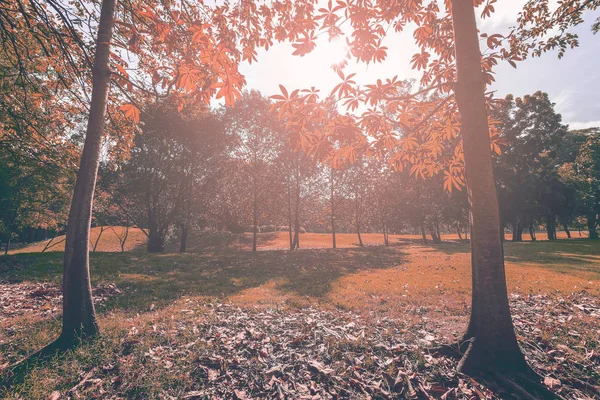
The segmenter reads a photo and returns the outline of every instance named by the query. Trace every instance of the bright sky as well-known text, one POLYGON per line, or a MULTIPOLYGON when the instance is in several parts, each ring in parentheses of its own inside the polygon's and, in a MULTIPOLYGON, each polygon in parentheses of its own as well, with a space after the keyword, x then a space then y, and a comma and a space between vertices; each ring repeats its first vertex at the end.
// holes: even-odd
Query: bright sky
MULTIPOLYGON (((572 129, 600 126, 600 34, 594 36, 590 30, 591 24, 600 13, 596 12, 585 15, 585 22, 575 30, 580 36, 580 47, 570 51, 559 61, 555 53, 548 53, 539 58, 527 60, 519 64, 516 70, 507 63, 496 67, 496 82, 492 88, 502 97, 510 93, 518 97, 540 90, 548 93, 552 101, 556 103, 556 111, 562 114, 564 123, 568 123, 572 129)), ((249 88, 255 88, 268 95, 279 93, 278 85, 282 84, 289 89, 318 87, 325 96, 340 81, 337 75, 329 66, 344 57, 343 41, 329 43, 326 37, 319 40, 317 47, 313 52, 303 57, 292 56, 293 48, 288 44, 277 44, 267 52, 259 52, 257 63, 242 66, 241 70, 245 74, 249 88)), ((409 60, 417 50, 413 43, 412 32, 407 31, 399 35, 389 35, 384 45, 388 47, 388 58, 384 63, 367 65, 363 64, 350 64, 345 70, 345 74, 357 72, 356 81, 362 84, 371 83, 381 78, 390 78, 396 75, 401 79, 418 78, 418 74, 410 69, 409 60)), ((491 19, 480 21, 479 26, 482 31, 490 33, 502 33, 516 21, 517 14, 523 5, 524 0, 500 0, 496 6, 496 12, 491 19)))

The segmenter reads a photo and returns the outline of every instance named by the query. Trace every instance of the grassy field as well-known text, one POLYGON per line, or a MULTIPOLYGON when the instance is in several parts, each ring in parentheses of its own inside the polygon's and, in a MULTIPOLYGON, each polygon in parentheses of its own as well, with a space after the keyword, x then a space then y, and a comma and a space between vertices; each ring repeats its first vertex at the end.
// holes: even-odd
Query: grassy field
MULTIPOLYGON (((213 235, 193 238, 190 253, 147 254, 143 249, 143 233, 135 232, 126 253, 121 253, 117 243, 106 230, 99 246, 100 252, 91 255, 91 273, 93 286, 114 284, 119 289, 98 304, 99 318, 104 334, 100 342, 70 355, 66 361, 56 360, 51 368, 41 368, 33 372, 24 385, 7 394, 13 396, 20 393, 26 398, 46 398, 50 389, 65 390, 81 381, 81 372, 90 369, 95 357, 108 365, 114 362, 116 348, 122 349, 132 337, 143 342, 136 351, 143 353, 162 340, 151 335, 158 325, 177 336, 178 324, 202 319, 202 305, 192 309, 191 304, 226 303, 246 309, 300 310, 309 307, 320 310, 343 310, 367 318, 381 317, 398 319, 421 326, 425 323, 432 326, 441 341, 453 341, 465 329, 470 301, 470 257, 468 244, 452 242, 435 245, 420 245, 417 236, 391 236, 392 247, 381 246, 381 235, 363 234, 364 248, 356 247, 356 235, 338 234, 338 250, 327 249, 330 245, 330 235, 302 234, 300 251, 285 251, 287 237, 284 233, 260 234, 260 252, 254 253, 248 251, 250 237, 213 235)), ((580 239, 505 244, 509 292, 517 294, 563 296, 583 292, 595 297, 600 296, 600 244, 580 239)), ((39 300, 36 305, 14 315, 0 314, 0 366, 6 366, 49 343, 59 330, 60 302, 39 300)), ((28 302, 27 288, 41 284, 58 285, 61 279, 62 253, 54 251, 42 253, 25 251, 38 250, 41 243, 0 258, 0 311, 11 302, 10 293, 23 292, 21 301, 28 302)), ((153 397, 157 393, 148 382, 140 384, 145 394, 135 398, 153 397)), ((129 365, 128 379, 134 379, 136 365, 129 365)), ((184 337, 172 340, 193 340, 193 333, 186 332, 184 337)), ((173 376, 156 384, 168 385, 173 376)))
MULTIPOLYGON (((197 251, 208 251, 233 249, 238 250, 251 250, 252 242, 251 234, 241 235, 196 235, 192 234, 188 250, 192 252, 197 251)), ((121 252, 119 237, 124 235, 125 227, 117 226, 113 227, 105 227, 102 235, 100 226, 92 228, 90 234, 90 247, 92 248, 100 234, 101 236, 96 249, 97 252, 121 252)), ((64 234, 55 238, 24 245, 9 251, 9 254, 29 253, 42 252, 46 248, 45 252, 64 252, 64 234)), ((285 250, 289 248, 288 232, 259 233, 259 250, 285 250)), ((301 235, 301 248, 332 248, 332 238, 330 234, 305 233, 301 235)), ((147 238, 140 228, 130 227, 125 246, 125 251, 131 251, 145 247, 147 238)), ((338 234, 336 242, 338 248, 358 247, 358 239, 356 234, 338 234)), ((383 245, 383 234, 364 233, 362 237, 364 246, 383 245)), ((421 235, 390 235, 390 242, 421 241, 421 235)), ((459 240, 457 234, 443 234, 441 238, 445 241, 455 242, 459 240)), ((574 239, 588 237, 586 232, 572 232, 574 239)), ((564 231, 558 231, 557 235, 558 239, 568 239, 564 231)), ((523 234, 523 240, 527 242, 531 240, 528 234, 523 234)), ((546 234, 538 233, 538 240, 544 240, 546 234)), ((171 244, 171 251, 177 251, 177 244, 171 244)), ((506 239, 511 240, 511 233, 506 233, 506 239)))

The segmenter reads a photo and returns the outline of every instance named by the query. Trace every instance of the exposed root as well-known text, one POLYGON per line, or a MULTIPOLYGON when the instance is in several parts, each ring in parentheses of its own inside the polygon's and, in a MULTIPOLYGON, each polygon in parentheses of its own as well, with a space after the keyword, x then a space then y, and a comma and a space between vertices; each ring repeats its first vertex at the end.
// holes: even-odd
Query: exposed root
POLYGON ((30 355, 24 359, 7 368, 6 372, 4 372, 5 378, 3 382, 0 382, 0 393, 5 391, 16 385, 22 384, 30 371, 37 366, 41 365, 46 362, 59 355, 78 346, 82 341, 81 339, 73 338, 67 338, 60 336, 56 340, 35 353, 30 355))

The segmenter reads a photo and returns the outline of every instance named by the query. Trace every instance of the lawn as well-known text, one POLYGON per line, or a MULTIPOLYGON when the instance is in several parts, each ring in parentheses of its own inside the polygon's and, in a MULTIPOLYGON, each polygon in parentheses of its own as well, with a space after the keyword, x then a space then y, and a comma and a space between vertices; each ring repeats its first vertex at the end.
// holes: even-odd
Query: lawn
MULTIPOLYGON (((420 245, 417 236, 391 236, 392 247, 381 246, 381 235, 364 234, 365 248, 356 247, 356 235, 338 234, 338 250, 329 249, 330 235, 301 234, 301 250, 287 251, 285 233, 260 234, 260 251, 248 252, 249 236, 204 235, 193 239, 190 253, 146 254, 141 239, 126 251, 98 252, 91 255, 91 273, 103 334, 102 338, 33 371, 25 382, 5 393, 6 397, 46 398, 55 390, 62 396, 141 398, 181 397, 197 391, 199 398, 242 397, 271 398, 252 385, 234 389, 241 380, 256 382, 254 377, 239 377, 227 367, 213 368, 198 361, 216 353, 230 354, 221 339, 209 326, 220 327, 235 337, 232 320, 241 319, 260 329, 271 329, 275 321, 282 321, 281 338, 303 328, 296 321, 325 321, 314 326, 326 332, 314 346, 327 346, 326 357, 321 353, 309 355, 341 375, 335 356, 345 342, 331 344, 326 337, 340 325, 353 323, 351 338, 362 332, 361 346, 373 346, 372 340, 406 343, 407 349, 385 374, 397 376, 400 362, 411 364, 426 392, 433 396, 443 388, 459 397, 461 376, 441 377, 433 362, 423 359, 423 346, 455 341, 466 326, 470 301, 470 259, 468 243, 449 242, 438 245, 420 245), (197 377, 199 362, 210 372, 216 369, 235 381, 223 386, 206 377, 197 377), (157 358, 161 360, 159 370, 152 367, 157 358), (229 386, 230 392, 214 392, 229 386)), ((599 374, 586 369, 598 361, 599 314, 597 308, 600 291, 600 244, 584 239, 506 243, 507 278, 519 336, 525 351, 528 344, 540 348, 544 342, 555 352, 543 357, 561 357, 575 360, 566 367, 542 372, 563 379, 562 394, 575 398, 582 393, 593 398, 599 374), (567 318, 560 307, 570 309, 567 318)), ((25 252, 20 248, 19 253, 0 258, 0 366, 6 367, 51 341, 59 331, 60 302, 58 286, 61 278, 62 252, 25 252)), ((270 364, 259 348, 235 357, 247 359, 264 385, 264 371, 255 362, 270 364)), ((308 378, 301 384, 309 387, 308 395, 326 397, 333 380, 320 377, 314 391, 308 378)), ((353 385, 346 398, 361 398, 370 390, 353 385)), ((543 362, 532 351, 527 355, 540 362, 539 368, 551 368, 556 362, 543 362)), ((382 374, 377 368, 363 365, 364 374, 382 374)), ((269 342, 258 342, 274 354, 269 342)), ((402 392, 407 398, 412 381, 402 392)), ((287 398, 301 395, 297 388, 287 398)), ((101 242, 99 249, 111 248, 101 242)))

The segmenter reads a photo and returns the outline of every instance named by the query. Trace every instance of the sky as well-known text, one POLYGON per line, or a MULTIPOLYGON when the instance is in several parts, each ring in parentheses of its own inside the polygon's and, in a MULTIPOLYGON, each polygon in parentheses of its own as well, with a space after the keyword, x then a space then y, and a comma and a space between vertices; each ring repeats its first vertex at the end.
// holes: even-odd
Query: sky
MULTIPOLYGON (((528 59, 518 64, 516 70, 505 62, 496 67, 496 81, 491 89, 496 91, 498 98, 510 94, 519 97, 541 90, 548 93, 551 100, 556 103, 555 110, 563 116, 563 123, 569 124, 571 129, 580 129, 600 125, 600 34, 593 35, 590 29, 592 23, 600 14, 597 10, 584 15, 585 22, 572 31, 580 36, 580 46, 570 51, 559 61, 556 52, 544 54, 541 58, 528 59)), ((316 49, 305 57, 292 56, 293 49, 290 44, 277 44, 268 51, 259 52, 257 63, 241 65, 241 71, 246 77, 248 88, 257 89, 267 95, 279 93, 278 85, 282 84, 288 89, 318 87, 325 96, 341 80, 329 65, 341 60, 345 53, 343 41, 329 43, 324 36, 318 40, 316 49)), ((409 60, 417 50, 413 42, 412 33, 408 30, 401 34, 388 35, 384 44, 388 49, 388 59, 381 64, 349 64, 344 73, 357 73, 355 80, 361 84, 373 83, 378 79, 397 77, 401 79, 418 78, 419 74, 410 68, 409 60)), ((500 0, 496 6, 496 13, 490 18, 479 21, 479 30, 490 33, 504 33, 514 23, 525 0, 500 0)))

